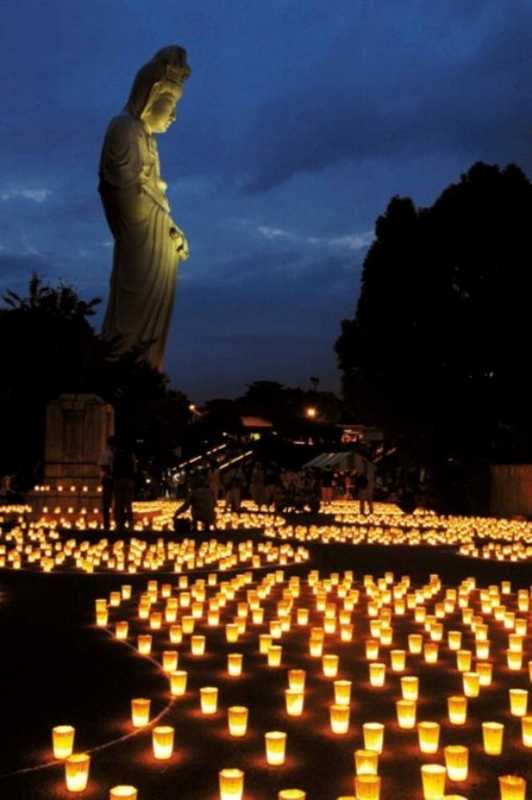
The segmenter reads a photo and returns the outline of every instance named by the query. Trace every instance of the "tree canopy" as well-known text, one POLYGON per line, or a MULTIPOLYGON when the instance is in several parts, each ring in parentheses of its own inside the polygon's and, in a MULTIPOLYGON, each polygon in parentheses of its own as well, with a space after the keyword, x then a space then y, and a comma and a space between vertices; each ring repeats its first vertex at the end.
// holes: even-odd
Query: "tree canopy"
POLYGON ((344 321, 336 345, 345 396, 360 417, 397 431, 416 431, 428 450, 440 452, 442 456, 457 453, 465 458, 493 460, 526 460, 532 458, 532 425, 528 408, 531 380, 525 353, 530 335, 529 311, 532 277, 532 185, 520 169, 512 164, 504 169, 478 162, 456 183, 448 186, 430 208, 416 208, 411 198, 394 197, 376 223, 375 238, 363 265, 361 290, 354 318, 344 321))

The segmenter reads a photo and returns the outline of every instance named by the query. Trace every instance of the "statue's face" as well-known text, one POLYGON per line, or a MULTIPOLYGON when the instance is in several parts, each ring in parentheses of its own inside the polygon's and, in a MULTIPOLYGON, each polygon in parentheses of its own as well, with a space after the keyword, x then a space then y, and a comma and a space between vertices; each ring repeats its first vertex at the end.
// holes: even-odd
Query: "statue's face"
POLYGON ((151 133, 162 133, 166 132, 176 117, 176 106, 178 101, 181 97, 182 92, 176 93, 161 93, 145 111, 142 116, 151 133))

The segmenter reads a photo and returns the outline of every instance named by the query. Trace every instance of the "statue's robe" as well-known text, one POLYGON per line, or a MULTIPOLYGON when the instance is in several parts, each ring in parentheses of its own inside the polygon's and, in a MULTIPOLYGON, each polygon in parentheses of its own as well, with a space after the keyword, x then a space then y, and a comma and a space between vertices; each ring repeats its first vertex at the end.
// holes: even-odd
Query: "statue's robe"
POLYGON ((114 252, 109 301, 103 326, 104 337, 117 341, 117 352, 122 353, 136 346, 149 344, 144 357, 156 368, 162 369, 165 349, 175 297, 178 260, 175 243, 170 236, 170 229, 174 225, 166 195, 166 184, 161 180, 159 156, 154 136, 148 134, 141 120, 127 109, 112 119, 106 133, 101 156, 99 189, 108 223, 114 238, 114 252))

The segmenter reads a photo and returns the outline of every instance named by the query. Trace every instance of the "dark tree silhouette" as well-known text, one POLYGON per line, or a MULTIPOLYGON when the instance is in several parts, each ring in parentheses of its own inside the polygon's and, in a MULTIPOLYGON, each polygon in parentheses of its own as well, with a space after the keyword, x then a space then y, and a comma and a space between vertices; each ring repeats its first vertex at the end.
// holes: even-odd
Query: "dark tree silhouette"
POLYGON ((424 458, 475 460, 529 460, 532 456, 531 420, 528 407, 531 382, 526 354, 530 337, 529 308, 532 284, 532 186, 519 167, 511 165, 503 169, 477 162, 457 183, 449 186, 430 208, 417 209, 411 199, 394 197, 376 224, 376 237, 364 262, 360 297, 354 319, 344 321, 336 346, 346 399, 362 418, 406 435, 424 458))

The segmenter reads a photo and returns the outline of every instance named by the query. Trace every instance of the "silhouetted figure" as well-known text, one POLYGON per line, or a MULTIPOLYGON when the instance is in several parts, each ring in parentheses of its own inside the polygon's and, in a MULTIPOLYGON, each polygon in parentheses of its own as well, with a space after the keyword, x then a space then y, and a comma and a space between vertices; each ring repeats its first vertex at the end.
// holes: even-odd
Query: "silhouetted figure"
POLYGON ((124 444, 118 444, 115 449, 113 461, 113 487, 114 515, 117 530, 123 531, 127 525, 130 531, 134 528, 133 505, 136 465, 136 460, 132 451, 124 444))
POLYGON ((176 510, 174 517, 174 529, 178 528, 178 516, 189 508, 191 509, 192 521, 192 531, 199 531, 198 523, 202 523, 206 531, 211 528, 216 528, 216 516, 215 512, 216 504, 215 496, 213 491, 206 480, 202 477, 197 477, 194 481, 186 499, 176 510))

